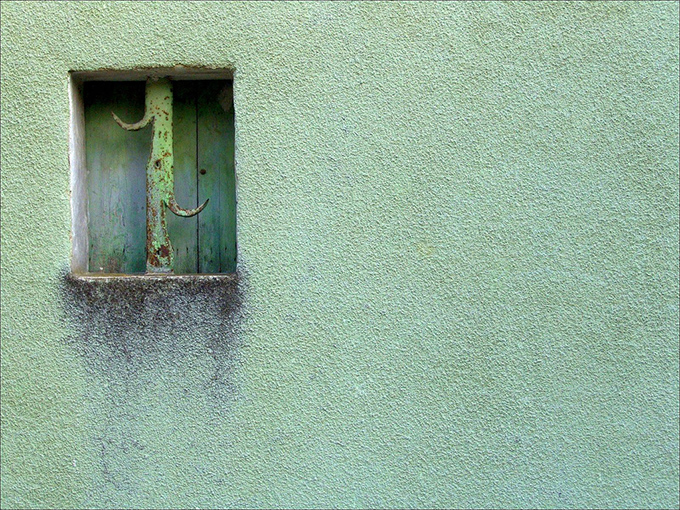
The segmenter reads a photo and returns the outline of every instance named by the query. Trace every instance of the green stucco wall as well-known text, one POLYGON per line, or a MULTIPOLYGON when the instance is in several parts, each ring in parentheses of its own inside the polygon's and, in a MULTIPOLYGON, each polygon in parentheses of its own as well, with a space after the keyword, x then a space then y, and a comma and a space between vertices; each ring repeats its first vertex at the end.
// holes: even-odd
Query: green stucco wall
POLYGON ((70 3, 2 2, 2 507, 678 507, 678 3, 70 3), (70 254, 68 71, 180 65, 235 69, 239 275, 235 286, 82 289, 66 277, 70 254))

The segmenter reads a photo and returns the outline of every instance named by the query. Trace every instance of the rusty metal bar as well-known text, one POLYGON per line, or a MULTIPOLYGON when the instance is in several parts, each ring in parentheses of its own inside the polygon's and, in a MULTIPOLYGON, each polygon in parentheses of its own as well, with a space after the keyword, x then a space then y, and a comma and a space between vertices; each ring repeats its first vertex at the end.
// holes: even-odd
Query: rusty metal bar
POLYGON ((173 98, 171 81, 167 78, 154 79, 150 78, 146 81, 145 110, 143 118, 138 123, 128 124, 122 121, 112 112, 113 119, 124 129, 132 131, 141 129, 151 122, 153 127, 151 152, 146 169, 146 208, 147 230, 146 252, 147 256, 146 273, 172 273, 174 256, 172 245, 167 232, 166 207, 178 216, 191 217, 201 212, 207 204, 208 200, 195 209, 182 209, 176 202, 174 193, 173 142, 173 98))

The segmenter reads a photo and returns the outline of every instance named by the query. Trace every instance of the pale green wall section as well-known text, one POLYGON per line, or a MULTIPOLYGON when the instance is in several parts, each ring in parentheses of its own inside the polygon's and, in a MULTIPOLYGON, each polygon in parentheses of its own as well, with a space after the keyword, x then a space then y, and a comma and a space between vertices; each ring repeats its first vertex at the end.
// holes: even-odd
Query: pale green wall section
POLYGON ((678 507, 678 3, 499 4, 495 3, 60 3, 2 3, 2 507, 330 506, 507 507, 678 507), (119 331, 139 349, 123 357, 103 324, 91 341, 61 289, 69 259, 68 70, 177 65, 235 68, 239 259, 244 288, 240 322, 222 324, 196 309, 196 324, 161 322, 163 343, 178 330, 180 339, 157 349, 144 322, 119 331), (207 340, 231 342, 228 355, 219 357, 207 340))

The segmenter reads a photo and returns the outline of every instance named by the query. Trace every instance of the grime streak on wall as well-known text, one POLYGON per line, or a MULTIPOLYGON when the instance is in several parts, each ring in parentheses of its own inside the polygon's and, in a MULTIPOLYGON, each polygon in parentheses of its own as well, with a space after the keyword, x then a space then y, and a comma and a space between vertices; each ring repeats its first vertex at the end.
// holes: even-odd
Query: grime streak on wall
MULTIPOLYGON (((239 364, 239 332, 245 285, 243 275, 164 277, 78 277, 66 273, 62 280, 61 292, 65 317, 74 333, 66 343, 88 367, 92 386, 101 389, 101 394, 91 396, 91 410, 99 425, 93 430, 91 439, 99 451, 100 483, 93 489, 111 505, 140 491, 140 477, 156 476, 153 456, 148 455, 160 442, 169 441, 179 431, 185 434, 187 426, 197 428, 207 437, 217 421, 223 420, 239 393, 232 376, 239 364), (194 408, 196 414, 211 417, 203 424, 181 422, 194 408)), ((208 472, 206 453, 198 443, 190 448, 194 461, 183 464, 181 470, 208 472)), ((213 437, 213 447, 225 438, 213 437)))

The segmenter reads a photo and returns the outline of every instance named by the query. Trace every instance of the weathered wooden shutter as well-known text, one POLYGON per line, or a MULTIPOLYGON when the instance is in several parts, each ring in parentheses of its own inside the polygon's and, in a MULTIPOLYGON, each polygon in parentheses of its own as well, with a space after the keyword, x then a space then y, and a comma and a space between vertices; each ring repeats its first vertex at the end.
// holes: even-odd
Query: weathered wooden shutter
MULTIPOLYGON (((213 273, 228 273, 236 270, 236 207, 234 153, 234 114, 230 81, 207 80, 203 81, 177 81, 173 83, 174 101, 174 157, 175 191, 177 202, 188 208, 196 207, 208 198, 210 202, 200 214, 189 219, 168 214, 168 231, 175 255, 174 274, 213 273)), ((113 110, 123 121, 136 122, 144 113, 144 82, 106 82, 90 81, 84 85, 86 151, 88 187, 89 271, 93 273, 145 273, 146 211, 145 169, 151 146, 151 126, 132 133, 120 128, 110 115, 113 110)))

